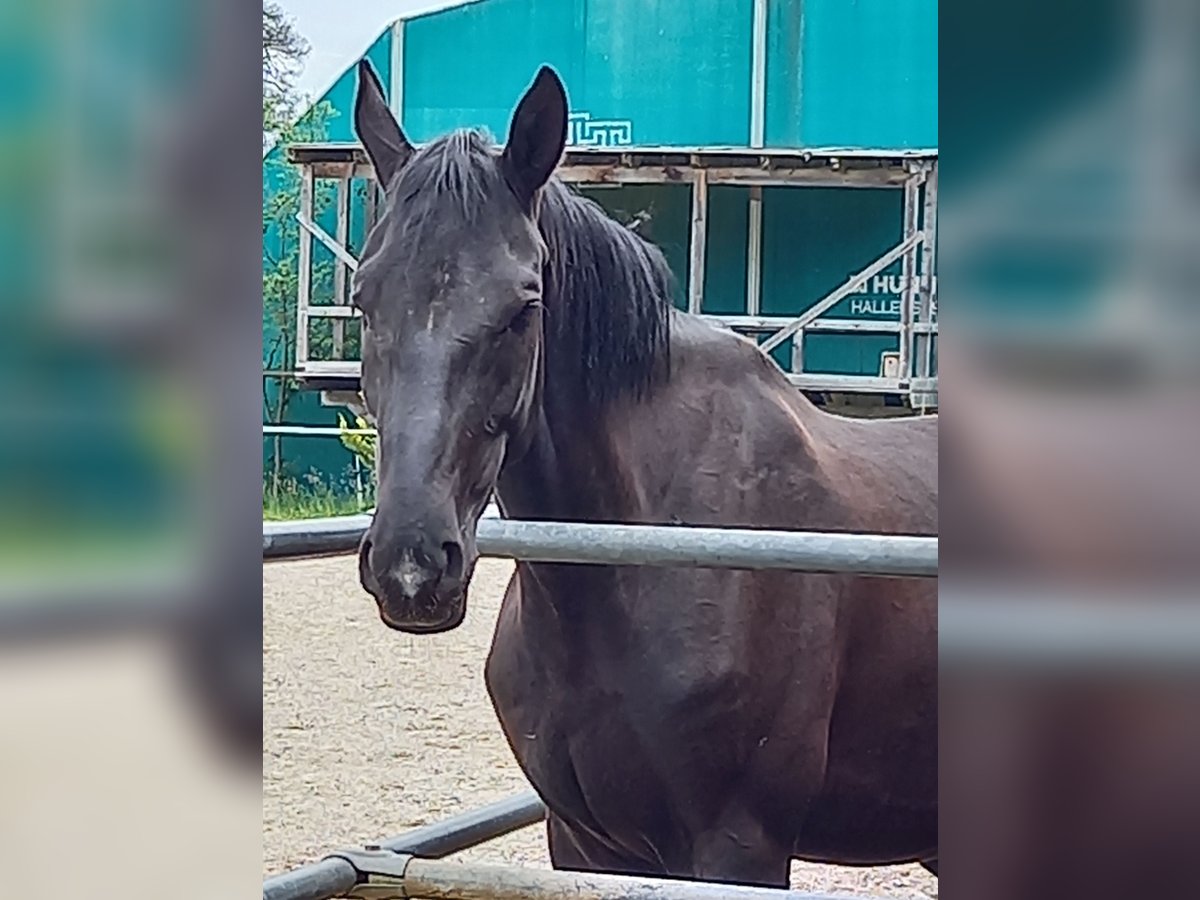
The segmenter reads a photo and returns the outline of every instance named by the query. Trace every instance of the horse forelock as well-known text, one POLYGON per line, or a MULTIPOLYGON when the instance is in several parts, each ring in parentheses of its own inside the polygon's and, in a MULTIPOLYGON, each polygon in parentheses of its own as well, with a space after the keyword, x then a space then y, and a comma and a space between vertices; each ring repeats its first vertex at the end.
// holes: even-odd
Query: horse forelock
POLYGON ((500 185, 499 171, 494 164, 495 155, 491 138, 484 131, 464 129, 452 132, 421 148, 400 172, 393 186, 390 211, 399 233, 419 232, 448 215, 460 216, 468 224, 475 223, 485 208, 487 199, 500 185))

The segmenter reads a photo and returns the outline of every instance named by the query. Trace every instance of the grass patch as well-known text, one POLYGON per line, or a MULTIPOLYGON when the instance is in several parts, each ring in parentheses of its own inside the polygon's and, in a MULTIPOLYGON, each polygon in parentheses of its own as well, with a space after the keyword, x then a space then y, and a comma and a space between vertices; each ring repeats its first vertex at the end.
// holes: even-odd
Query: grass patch
POLYGON ((367 491, 361 500, 355 494, 338 491, 323 483, 310 481, 303 483, 289 479, 281 481, 276 489, 264 485, 263 502, 263 520, 274 521, 329 517, 362 513, 373 505, 374 497, 367 491))

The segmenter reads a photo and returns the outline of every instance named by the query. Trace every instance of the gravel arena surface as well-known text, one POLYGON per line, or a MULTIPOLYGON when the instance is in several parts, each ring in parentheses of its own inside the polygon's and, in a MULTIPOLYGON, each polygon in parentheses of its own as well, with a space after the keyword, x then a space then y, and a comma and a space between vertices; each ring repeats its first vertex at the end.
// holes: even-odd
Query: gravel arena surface
MULTIPOLYGON (((417 638, 391 631, 380 624, 373 601, 359 587, 354 556, 288 562, 266 562, 263 567, 263 877, 316 860, 337 847, 359 845, 396 834, 505 797, 528 787, 503 737, 483 684, 483 666, 501 599, 513 567, 509 562, 483 558, 476 568, 464 625, 449 634, 417 638)), ((794 863, 791 882, 797 889, 854 895, 928 899, 937 896, 937 881, 917 865, 868 869, 794 863)), ((457 859, 549 867, 543 828, 538 825, 464 852, 457 859)))

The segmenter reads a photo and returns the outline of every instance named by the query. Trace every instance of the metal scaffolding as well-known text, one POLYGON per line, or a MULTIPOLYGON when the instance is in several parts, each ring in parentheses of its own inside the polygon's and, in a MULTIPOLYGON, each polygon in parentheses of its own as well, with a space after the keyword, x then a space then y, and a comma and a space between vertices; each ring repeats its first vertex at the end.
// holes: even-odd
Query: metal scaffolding
MULTIPOLYGON (((937 378, 932 361, 938 328, 936 294, 937 152, 805 151, 764 149, 608 148, 570 147, 557 174, 563 180, 578 186, 678 184, 691 187, 691 208, 688 247, 688 310, 732 329, 763 339, 764 352, 793 340, 788 378, 799 388, 814 392, 899 395, 920 408, 937 407, 937 378), (904 191, 900 241, 797 316, 761 316, 762 266, 762 191, 763 187, 888 188, 904 191), (750 190, 747 240, 747 276, 745 315, 703 315, 708 242, 710 188, 719 185, 743 186, 750 190), (809 371, 804 362, 805 335, 815 333, 897 334, 898 351, 883 353, 878 374, 842 375, 809 371), (897 321, 826 317, 830 310, 897 261, 901 264, 900 313, 897 321)), ((301 169, 299 274, 296 369, 302 381, 332 391, 336 404, 349 403, 358 387, 362 364, 345 356, 346 320, 359 317, 349 302, 347 284, 358 263, 347 248, 353 181, 362 178, 367 184, 364 218, 370 224, 378 207, 373 171, 358 144, 297 144, 288 148, 288 160, 301 169), (335 257, 332 302, 314 303, 312 267, 315 240, 335 257), (336 181, 336 234, 331 235, 314 220, 317 180, 336 181), (332 356, 322 359, 310 353, 310 328, 320 320, 332 320, 332 356)))

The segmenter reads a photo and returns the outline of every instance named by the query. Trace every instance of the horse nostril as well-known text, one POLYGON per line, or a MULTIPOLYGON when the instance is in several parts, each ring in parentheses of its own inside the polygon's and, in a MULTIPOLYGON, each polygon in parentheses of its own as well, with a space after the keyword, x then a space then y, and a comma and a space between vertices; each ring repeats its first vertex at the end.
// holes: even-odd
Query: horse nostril
POLYGON ((461 546, 455 542, 445 542, 442 546, 446 561, 444 573, 446 577, 453 581, 461 580, 463 573, 463 556, 461 546))
POLYGON ((374 574, 371 557, 373 545, 369 539, 364 538, 360 546, 358 562, 359 577, 363 588, 372 593, 378 590, 378 582, 374 574))

